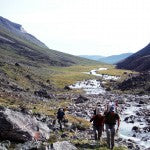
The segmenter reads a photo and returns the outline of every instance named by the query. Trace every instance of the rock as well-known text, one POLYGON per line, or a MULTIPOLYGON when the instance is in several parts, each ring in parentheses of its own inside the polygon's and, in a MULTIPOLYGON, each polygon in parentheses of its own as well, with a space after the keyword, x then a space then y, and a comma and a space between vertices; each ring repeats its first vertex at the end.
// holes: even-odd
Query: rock
POLYGON ((75 98, 75 103, 78 104, 79 103, 83 103, 89 100, 89 99, 81 95, 76 99, 75 98))
POLYGON ((48 83, 50 83, 50 80, 48 79, 45 81, 48 83))
POLYGON ((69 136, 68 135, 64 133, 64 134, 61 135, 61 138, 65 138, 69 136))
POLYGON ((69 86, 65 86, 64 89, 67 90, 72 90, 69 86))
POLYGON ((143 129, 145 133, 150 132, 150 126, 146 127, 143 128, 143 129))
POLYGON ((30 75, 26 75, 25 77, 30 80, 31 80, 31 76, 30 75))
POLYGON ((105 89, 107 90, 105 91, 111 91, 111 88, 109 87, 105 89))
POLYGON ((135 150, 136 146, 134 143, 128 143, 127 147, 129 148, 127 149, 131 149, 135 150))
POLYGON ((50 146, 42 144, 42 142, 38 141, 29 141, 23 144, 18 144, 15 149, 16 150, 46 150, 44 149, 50 150, 50 148, 47 148, 50 146))
POLYGON ((129 123, 134 123, 134 121, 132 120, 130 121, 127 122, 129 123))
POLYGON ((128 123, 134 123, 134 121, 135 117, 132 115, 130 116, 125 118, 124 121, 128 123))
POLYGON ((20 92, 24 91, 24 90, 16 85, 13 84, 13 85, 8 86, 10 87, 12 91, 16 92, 20 92))
POLYGON ((123 120, 126 122, 128 122, 129 117, 127 117, 123 120))
POLYGON ((11 142, 10 144, 10 141, 4 141, 0 143, 0 150, 8 150, 10 146, 11 142))
POLYGON ((47 91, 42 89, 43 90, 35 91, 34 90, 34 94, 37 96, 46 98, 50 98, 51 100, 51 95, 48 94, 47 91))
POLYGON ((140 101, 139 104, 145 104, 145 102, 144 101, 140 101))
POLYGON ((1 145, 1 142, 0 144, 0 150, 8 150, 5 146, 1 145))
POLYGON ((136 137, 136 133, 135 135, 134 133, 132 137, 136 137))
POLYGON ((77 148, 73 145, 67 141, 63 141, 61 142, 57 142, 53 144, 53 146, 54 150, 77 150, 77 148))
POLYGON ((16 127, 10 122, 7 120, 5 115, 1 112, 0 113, 0 140, 8 140, 13 142, 22 143, 26 142, 27 141, 32 140, 32 139, 31 135, 27 132, 22 131, 16 127))
POLYGON ((2 106, 0 106, 0 110, 4 110, 5 108, 2 106))
POLYGON ((15 63, 15 66, 19 67, 21 65, 19 63, 15 63))
POLYGON ((139 127, 135 126, 133 126, 132 130, 136 132, 140 131, 139 130, 139 127))
POLYGON ((20 106, 19 110, 20 108, 20 112, 22 112, 24 114, 28 114, 28 111, 25 107, 21 106, 20 106))

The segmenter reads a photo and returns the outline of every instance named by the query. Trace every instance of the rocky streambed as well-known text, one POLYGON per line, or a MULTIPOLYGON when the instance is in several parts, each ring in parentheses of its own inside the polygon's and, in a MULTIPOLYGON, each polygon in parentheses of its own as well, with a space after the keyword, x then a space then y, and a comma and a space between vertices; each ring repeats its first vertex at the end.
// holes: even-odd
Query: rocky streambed
MULTIPOLYGON (((106 105, 109 100, 113 101, 118 100, 119 105, 118 109, 118 113, 119 113, 121 117, 121 121, 120 130, 116 140, 118 144, 122 144, 126 145, 129 149, 150 149, 150 97, 147 95, 142 96, 126 94, 117 95, 119 94, 114 94, 105 90, 101 85, 101 81, 99 80, 89 80, 87 81, 82 81, 70 86, 72 89, 79 88, 84 89, 86 93, 83 98, 83 96, 81 96, 77 99, 75 99, 75 104, 71 106, 72 109, 74 114, 79 117, 83 117, 88 120, 89 120, 92 115, 93 115, 93 111, 97 104, 98 103, 100 103, 103 110, 104 110, 106 105)), ((116 80, 119 78, 117 77, 111 76, 107 76, 107 78, 104 76, 103 80, 111 79, 112 80, 116 80)), ((97 76, 102 76, 98 74, 96 74, 96 70, 92 70, 90 73, 97 76)))

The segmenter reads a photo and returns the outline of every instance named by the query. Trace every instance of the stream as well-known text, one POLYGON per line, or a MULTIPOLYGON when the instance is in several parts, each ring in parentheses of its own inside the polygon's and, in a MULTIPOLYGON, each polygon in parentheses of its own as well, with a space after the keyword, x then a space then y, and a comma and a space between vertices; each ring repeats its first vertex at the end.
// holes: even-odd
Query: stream
MULTIPOLYGON (((129 139, 134 141, 137 145, 143 146, 145 148, 150 148, 150 136, 149 131, 145 130, 147 128, 150 130, 149 122, 146 122, 146 120, 145 116, 147 117, 147 120, 149 120, 149 116, 148 116, 144 115, 149 112, 150 105, 149 102, 147 106, 147 104, 138 105, 141 100, 145 100, 150 99, 149 96, 145 96, 141 97, 136 95, 126 95, 128 96, 120 95, 114 95, 115 98, 116 96, 119 101, 120 97, 122 99, 126 99, 126 102, 123 104, 119 106, 122 109, 120 114, 121 120, 120 128, 118 136, 124 139, 129 140, 129 139), (135 128, 135 130, 132 129, 135 128)), ((85 81, 79 81, 75 84, 70 86, 70 88, 75 89, 83 89, 86 93, 88 95, 102 95, 105 97, 111 93, 105 91, 105 90, 101 85, 102 81, 98 80, 87 80, 85 81)), ((119 78, 120 77, 106 75, 98 74, 97 75, 96 71, 101 70, 107 70, 107 68, 100 68, 97 70, 92 70, 89 72, 85 72, 86 74, 90 74, 101 77, 104 80, 118 80, 119 78)), ((94 102, 88 101, 89 105, 93 103, 94 102)), ((108 99, 103 98, 106 100, 108 99)))

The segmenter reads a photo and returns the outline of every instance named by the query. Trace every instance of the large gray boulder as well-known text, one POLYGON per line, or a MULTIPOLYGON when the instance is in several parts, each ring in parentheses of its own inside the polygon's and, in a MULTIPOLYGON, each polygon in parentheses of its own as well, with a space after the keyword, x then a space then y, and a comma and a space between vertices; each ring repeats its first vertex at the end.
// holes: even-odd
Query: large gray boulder
POLYGON ((67 141, 63 141, 61 142, 57 142, 53 144, 53 146, 54 150, 77 150, 77 148, 73 145, 67 141))
POLYGON ((22 143, 27 141, 32 140, 32 139, 31 135, 27 132, 23 131, 16 127, 8 120, 7 120, 5 115, 1 112, 0 113, 0 138, 1 142, 3 140, 8 140, 13 142, 22 143))

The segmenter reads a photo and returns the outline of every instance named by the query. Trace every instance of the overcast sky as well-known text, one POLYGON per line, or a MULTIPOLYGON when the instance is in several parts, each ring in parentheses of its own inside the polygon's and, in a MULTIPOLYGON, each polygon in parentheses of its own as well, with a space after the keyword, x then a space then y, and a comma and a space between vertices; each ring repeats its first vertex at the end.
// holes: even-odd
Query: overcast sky
POLYGON ((27 32, 31 33, 47 45, 49 48, 72 54, 77 55, 85 54, 88 55, 102 55, 106 56, 128 52, 135 52, 139 50, 145 46, 150 42, 150 0, 0 0, 0 15, 14 22, 21 24, 27 32))

